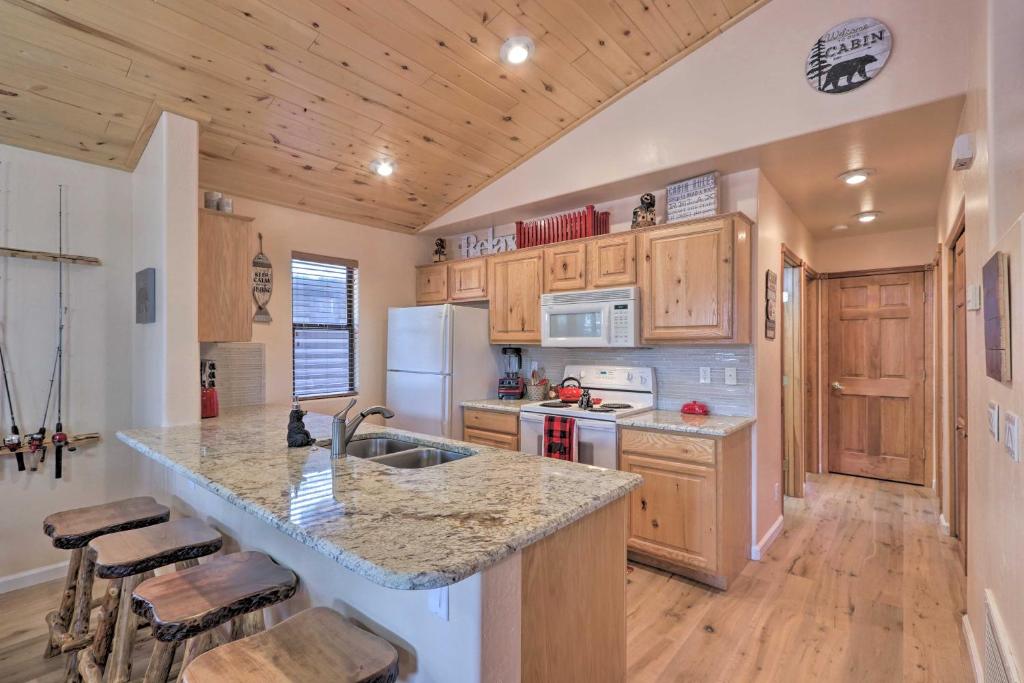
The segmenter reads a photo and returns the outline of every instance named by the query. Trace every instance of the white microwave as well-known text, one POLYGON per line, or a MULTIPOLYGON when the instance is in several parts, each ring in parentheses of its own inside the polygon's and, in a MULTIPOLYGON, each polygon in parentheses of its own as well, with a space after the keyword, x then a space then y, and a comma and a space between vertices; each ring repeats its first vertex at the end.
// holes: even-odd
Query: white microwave
POLYGON ((637 330, 639 322, 639 306, 638 291, 636 287, 547 294, 541 296, 542 347, 637 347, 637 330))

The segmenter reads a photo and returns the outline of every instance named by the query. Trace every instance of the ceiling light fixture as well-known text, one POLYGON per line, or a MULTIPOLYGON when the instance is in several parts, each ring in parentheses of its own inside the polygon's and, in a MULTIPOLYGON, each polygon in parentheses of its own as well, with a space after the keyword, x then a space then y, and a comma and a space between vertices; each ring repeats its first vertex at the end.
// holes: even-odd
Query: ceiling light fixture
POLYGON ((835 231, 843 231, 847 230, 849 226, 846 224, 838 224, 834 226, 833 226, 832 230, 835 231))
POLYGON ((387 177, 392 175, 396 169, 394 162, 387 160, 379 160, 371 163, 371 168, 374 172, 383 177, 387 177))
POLYGON ((505 41, 500 50, 500 56, 503 61, 509 64, 516 65, 524 63, 529 58, 533 51, 534 47, 533 41, 527 37, 511 37, 505 41))
POLYGON ((865 182, 875 172, 871 169, 863 168, 865 169, 855 169, 842 174, 838 177, 845 183, 852 186, 859 185, 865 182))
POLYGON ((855 216, 860 223, 869 223, 873 222, 881 215, 881 211, 865 211, 859 213, 855 216))

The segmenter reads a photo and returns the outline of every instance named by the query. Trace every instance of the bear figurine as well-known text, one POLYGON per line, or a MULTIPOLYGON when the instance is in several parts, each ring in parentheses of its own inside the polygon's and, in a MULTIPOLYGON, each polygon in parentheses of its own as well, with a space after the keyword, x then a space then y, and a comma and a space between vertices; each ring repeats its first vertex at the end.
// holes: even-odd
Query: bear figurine
POLYGON ((645 193, 641 196, 640 205, 633 210, 631 228, 632 229, 647 227, 656 225, 657 221, 655 206, 655 196, 651 193, 645 193))

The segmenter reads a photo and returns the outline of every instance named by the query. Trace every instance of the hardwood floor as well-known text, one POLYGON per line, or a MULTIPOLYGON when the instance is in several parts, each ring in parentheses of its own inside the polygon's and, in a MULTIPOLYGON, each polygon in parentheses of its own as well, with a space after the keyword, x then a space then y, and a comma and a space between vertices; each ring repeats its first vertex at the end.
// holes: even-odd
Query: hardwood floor
POLYGON ((664 572, 633 564, 627 578, 629 682, 676 681, 930 681, 971 681, 972 672, 960 629, 965 580, 960 573, 954 540, 940 533, 936 497, 926 488, 839 475, 809 475, 804 499, 786 499, 785 528, 762 562, 751 562, 725 594, 664 572))
MULTIPOLYGON (((964 585, 953 540, 939 532, 936 496, 926 488, 838 475, 809 475, 804 499, 787 499, 785 528, 762 562, 751 562, 726 594, 670 574, 638 565, 631 565, 627 589, 629 682, 672 681, 850 681, 855 683, 906 681, 971 681, 970 665, 960 630, 964 585)), ((63 659, 42 660, 45 631, 42 615, 54 606, 60 581, 0 595, 0 681, 14 683, 29 681, 55 682, 62 680, 63 659)), ((152 641, 147 639, 136 650, 133 680, 141 680, 152 641)))

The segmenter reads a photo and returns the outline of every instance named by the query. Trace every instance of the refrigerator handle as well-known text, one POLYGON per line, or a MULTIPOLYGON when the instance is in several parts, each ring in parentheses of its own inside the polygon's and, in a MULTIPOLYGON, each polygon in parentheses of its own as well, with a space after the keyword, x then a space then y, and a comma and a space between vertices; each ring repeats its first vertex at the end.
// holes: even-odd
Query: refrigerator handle
POLYGON ((442 371, 445 375, 453 372, 452 362, 454 341, 452 330, 454 325, 453 318, 453 312, 451 304, 444 304, 442 313, 440 334, 444 358, 442 371))
POLYGON ((449 376, 444 383, 443 396, 441 401, 442 405, 441 423, 442 427, 442 437, 446 438, 461 438, 462 434, 455 437, 451 436, 451 388, 452 380, 449 376))

